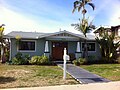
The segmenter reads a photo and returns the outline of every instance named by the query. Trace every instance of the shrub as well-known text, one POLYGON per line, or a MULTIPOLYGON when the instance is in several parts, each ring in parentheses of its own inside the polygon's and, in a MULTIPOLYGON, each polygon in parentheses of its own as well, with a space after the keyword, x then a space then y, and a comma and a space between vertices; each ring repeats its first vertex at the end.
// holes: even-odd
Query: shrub
POLYGON ((41 64, 49 64, 50 63, 48 57, 43 55, 41 57, 41 64))
POLYGON ((6 51, 5 54, 6 60, 8 63, 9 59, 9 51, 6 51))
POLYGON ((33 56, 29 62, 30 64, 37 65, 38 64, 40 60, 39 61, 40 57, 41 56, 33 56))
POLYGON ((20 63, 20 62, 15 56, 12 60, 12 64, 17 65, 21 64, 20 63))
POLYGON ((50 62, 48 58, 49 57, 47 57, 43 55, 41 56, 33 56, 29 62, 30 64, 35 65, 46 65, 50 64, 50 62))
POLYGON ((80 64, 78 60, 73 60, 73 64, 77 66, 81 65, 80 64))
POLYGON ((78 60, 81 66, 82 65, 83 65, 87 63, 87 60, 84 58, 79 58, 78 60))
POLYGON ((83 65, 87 63, 86 59, 84 58, 80 58, 78 59, 73 61, 73 64, 79 66, 79 65, 83 65))
POLYGON ((28 61, 30 60, 30 56, 28 55, 24 55, 23 57, 22 52, 21 54, 20 52, 15 55, 15 56, 12 60, 12 64, 17 65, 25 65, 30 63, 28 61))

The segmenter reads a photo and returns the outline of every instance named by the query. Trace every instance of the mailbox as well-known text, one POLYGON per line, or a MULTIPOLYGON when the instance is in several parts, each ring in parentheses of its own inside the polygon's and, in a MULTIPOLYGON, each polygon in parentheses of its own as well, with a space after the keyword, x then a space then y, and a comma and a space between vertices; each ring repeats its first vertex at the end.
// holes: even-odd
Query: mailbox
POLYGON ((68 55, 63 55, 63 59, 66 60, 70 60, 70 56, 68 55))
POLYGON ((67 56, 67 51, 65 47, 64 50, 64 56, 63 54, 64 63, 63 68, 64 66, 63 77, 64 81, 66 78, 66 64, 67 60, 70 60, 70 56, 68 54, 67 56))
POLYGON ((70 60, 70 56, 68 55, 66 55, 66 60, 70 60))

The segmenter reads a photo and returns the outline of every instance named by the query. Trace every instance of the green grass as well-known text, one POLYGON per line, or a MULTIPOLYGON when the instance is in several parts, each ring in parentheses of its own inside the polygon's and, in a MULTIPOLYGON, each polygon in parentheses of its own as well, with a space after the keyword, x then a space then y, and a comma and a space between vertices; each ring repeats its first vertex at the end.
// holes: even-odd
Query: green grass
POLYGON ((110 80, 115 81, 119 81, 120 79, 120 64, 96 64, 94 65, 83 65, 79 66, 93 73, 101 76, 110 80))
POLYGON ((67 78, 64 82, 63 77, 63 70, 56 66, 44 66, 28 65, 17 65, 19 66, 13 65, 2 65, 1 63, 0 68, 0 88, 8 88, 25 87, 32 87, 45 86, 58 85, 62 85, 67 84, 65 85, 72 84, 78 84, 78 82, 74 80, 71 76, 67 75, 67 78))

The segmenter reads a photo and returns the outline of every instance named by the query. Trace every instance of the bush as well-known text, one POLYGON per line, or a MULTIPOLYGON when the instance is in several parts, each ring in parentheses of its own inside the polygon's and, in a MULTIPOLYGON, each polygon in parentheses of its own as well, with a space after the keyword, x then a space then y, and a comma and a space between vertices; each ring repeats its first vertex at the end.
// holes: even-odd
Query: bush
POLYGON ((37 65, 38 64, 40 60, 39 61, 40 57, 41 56, 33 56, 29 62, 30 64, 37 65))
POLYGON ((19 54, 18 52, 12 60, 12 64, 17 65, 24 65, 29 64, 30 56, 31 55, 24 55, 23 57, 22 53, 19 52, 19 54))
POLYGON ((80 64, 78 60, 73 60, 73 64, 77 66, 80 66, 80 64))
POLYGON ((43 55, 41 57, 41 64, 49 64, 50 63, 48 57, 43 55))
POLYGON ((78 66, 81 65, 87 64, 87 62, 85 58, 80 58, 78 59, 73 61, 73 64, 78 66))
POLYGON ((9 55, 10 55, 9 51, 7 51, 5 52, 5 56, 7 63, 9 60, 9 55))
POLYGON ((29 62, 30 64, 35 65, 46 65, 50 64, 50 62, 48 58, 49 57, 47 57, 43 55, 41 56, 33 56, 29 62))

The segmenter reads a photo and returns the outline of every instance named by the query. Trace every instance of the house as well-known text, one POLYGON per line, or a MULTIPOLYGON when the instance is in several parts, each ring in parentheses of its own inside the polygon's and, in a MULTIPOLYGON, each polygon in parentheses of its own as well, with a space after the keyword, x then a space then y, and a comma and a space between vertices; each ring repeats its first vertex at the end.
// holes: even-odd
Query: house
POLYGON ((87 35, 87 38, 86 38, 81 34, 77 34, 63 30, 65 31, 61 31, 53 33, 47 33, 31 32, 13 31, 7 34, 6 37, 9 38, 10 42, 10 60, 19 52, 21 52, 23 54, 29 54, 31 57, 37 55, 45 55, 52 58, 52 60, 62 60, 63 58, 63 51, 65 47, 67 49, 67 53, 69 54, 71 59, 73 59, 78 58, 83 56, 84 40, 86 39, 88 44, 88 55, 94 57, 95 60, 97 60, 101 57, 99 47, 95 40, 95 36, 93 35, 87 35), (19 36, 19 39, 15 39, 18 38, 19 36), (17 43, 18 42, 20 43, 17 43))

